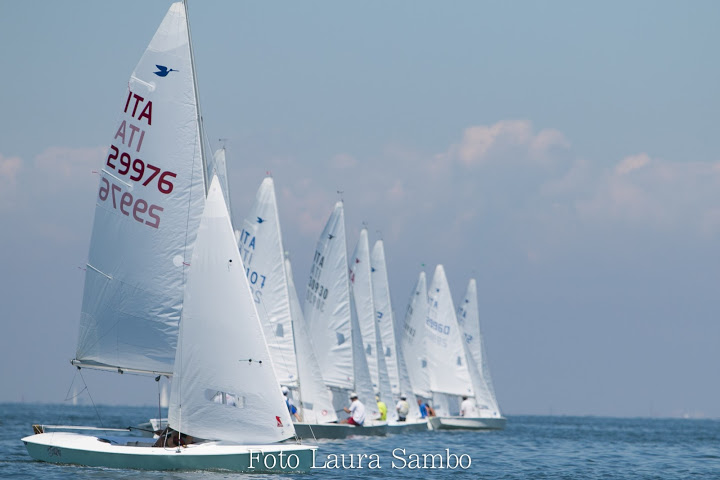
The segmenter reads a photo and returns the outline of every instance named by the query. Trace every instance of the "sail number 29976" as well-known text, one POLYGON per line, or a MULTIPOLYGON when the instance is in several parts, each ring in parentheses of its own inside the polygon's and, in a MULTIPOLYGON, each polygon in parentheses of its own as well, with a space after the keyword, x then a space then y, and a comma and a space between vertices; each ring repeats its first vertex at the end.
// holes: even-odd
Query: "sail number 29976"
POLYGON ((121 175, 129 175, 130 180, 136 182, 140 181, 147 175, 141 185, 148 186, 157 176, 157 186, 159 191, 164 194, 168 194, 172 192, 174 186, 171 179, 177 177, 176 173, 169 171, 162 171, 160 168, 145 162, 138 158, 133 160, 129 154, 125 152, 121 152, 115 145, 111 145, 109 154, 106 163, 107 166, 115 170, 121 175))
POLYGON ((104 201, 112 202, 112 207, 118 210, 125 216, 131 216, 137 221, 157 229, 160 223, 160 218, 159 214, 163 211, 162 207, 152 204, 142 199, 133 197, 132 193, 125 191, 119 186, 103 177, 101 181, 99 192, 99 200, 104 201))

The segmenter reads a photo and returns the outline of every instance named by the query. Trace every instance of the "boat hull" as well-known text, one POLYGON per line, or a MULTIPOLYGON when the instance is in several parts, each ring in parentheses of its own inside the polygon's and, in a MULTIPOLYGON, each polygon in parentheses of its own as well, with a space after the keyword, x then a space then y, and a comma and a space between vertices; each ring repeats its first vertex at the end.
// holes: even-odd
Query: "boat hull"
POLYGON ((446 417, 429 417, 429 423, 432 430, 452 430, 456 429, 465 430, 500 430, 504 429, 507 421, 504 417, 493 418, 473 417, 450 416, 446 417))
POLYGON ((346 424, 324 423, 326 424, 293 423, 297 437, 304 440, 321 439, 343 439, 352 434, 355 427, 346 424))
POLYGON ((388 426, 385 422, 380 424, 370 425, 361 426, 363 427, 352 426, 350 432, 349 430, 348 436, 383 436, 387 435, 388 431, 388 426))
POLYGON ((428 431, 429 427, 427 421, 423 420, 424 421, 405 422, 401 422, 390 424, 388 426, 388 434, 395 434, 414 433, 419 432, 428 431))
POLYGON ((36 434, 22 439, 32 459, 51 463, 83 465, 87 466, 145 470, 223 470, 253 473, 309 472, 313 464, 314 452, 317 447, 285 444, 251 446, 226 444, 215 442, 192 444, 182 448, 171 448, 151 447, 152 443, 141 437, 103 437, 62 432, 36 434))

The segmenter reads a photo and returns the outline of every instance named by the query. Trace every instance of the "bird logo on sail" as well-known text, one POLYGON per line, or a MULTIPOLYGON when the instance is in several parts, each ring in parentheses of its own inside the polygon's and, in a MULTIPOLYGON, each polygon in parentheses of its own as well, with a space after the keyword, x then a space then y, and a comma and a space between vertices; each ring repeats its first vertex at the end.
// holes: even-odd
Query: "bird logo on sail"
POLYGON ((154 72, 152 72, 161 77, 166 77, 169 73, 174 71, 177 72, 178 70, 172 68, 168 69, 168 67, 160 65, 155 65, 158 69, 158 71, 154 72))
POLYGON ((280 417, 278 416, 275 417, 277 422, 277 427, 283 427, 283 424, 280 417))
POLYGON ((259 223, 259 224, 264 222, 264 219, 263 218, 258 216, 257 219, 257 223, 259 223))

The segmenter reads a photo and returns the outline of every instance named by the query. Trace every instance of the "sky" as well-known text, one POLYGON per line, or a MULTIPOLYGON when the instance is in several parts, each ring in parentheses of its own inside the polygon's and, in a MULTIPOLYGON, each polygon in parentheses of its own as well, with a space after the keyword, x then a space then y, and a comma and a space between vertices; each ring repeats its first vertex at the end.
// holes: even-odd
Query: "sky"
MULTIPOLYGON (((469 277, 477 278, 482 328, 499 404, 505 414, 535 414, 720 418, 720 141, 720 65, 718 61, 720 3, 712 1, 507 2, 485 1, 252 2, 218 1, 190 2, 190 18, 205 130, 214 149, 226 145, 233 214, 241 221, 267 171, 274 176, 284 237, 301 297, 318 237, 337 199, 344 199, 350 252, 365 222, 372 241, 384 239, 395 314, 402 317, 419 272, 444 264, 455 302, 462 300, 469 277)), ((97 174, 117 125, 117 104, 125 98, 128 79, 170 4, 166 0, 0 2, 0 350, 0 402, 64 402, 85 380, 95 403, 152 405, 158 398, 153 379, 83 370, 81 379, 70 363, 76 348, 84 274, 98 184, 97 174)))

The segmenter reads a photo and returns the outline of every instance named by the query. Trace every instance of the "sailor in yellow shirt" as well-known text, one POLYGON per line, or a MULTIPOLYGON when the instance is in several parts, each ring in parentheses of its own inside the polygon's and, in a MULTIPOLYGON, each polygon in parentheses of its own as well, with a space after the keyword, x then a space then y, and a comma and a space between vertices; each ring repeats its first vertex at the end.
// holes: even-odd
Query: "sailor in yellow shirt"
POLYGON ((384 421, 387 420, 387 407, 385 403, 380 400, 380 398, 379 394, 376 394, 376 400, 379 412, 380 412, 380 420, 384 421))

